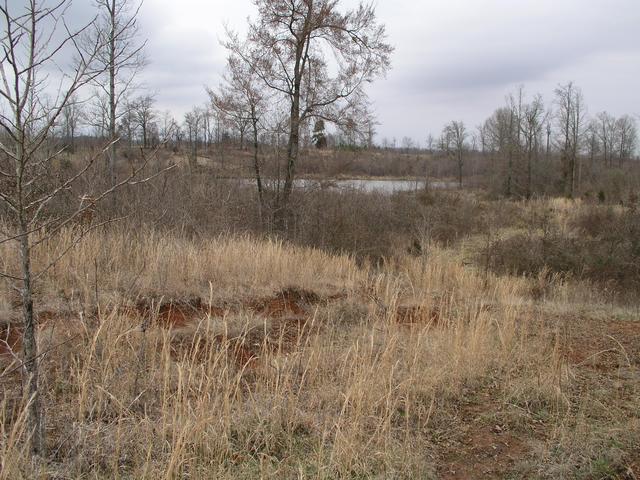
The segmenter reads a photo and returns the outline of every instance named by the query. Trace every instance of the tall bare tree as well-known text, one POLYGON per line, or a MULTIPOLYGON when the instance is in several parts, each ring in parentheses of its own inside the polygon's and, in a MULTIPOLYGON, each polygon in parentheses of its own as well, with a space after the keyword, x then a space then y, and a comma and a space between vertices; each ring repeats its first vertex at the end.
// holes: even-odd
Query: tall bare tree
POLYGON ((546 120, 546 114, 543 100, 541 95, 536 95, 532 102, 523 106, 521 118, 519 124, 523 140, 523 144, 526 160, 526 181, 525 194, 528 199, 533 195, 533 173, 534 163, 538 155, 539 149, 539 141, 542 134, 543 126, 546 120))
POLYGON ((172 115, 170 111, 164 111, 161 115, 159 132, 161 141, 167 148, 172 143, 177 143, 175 136, 178 127, 177 123, 175 119, 172 115))
POLYGON ((77 94, 74 94, 64 108, 62 112, 62 121, 64 132, 65 142, 67 142, 69 150, 71 153, 75 152, 75 142, 76 134, 84 116, 84 105, 80 100, 77 94))
POLYGON ((154 106, 155 102, 154 95, 146 94, 133 101, 130 108, 135 125, 139 128, 142 139, 142 144, 143 148, 147 148, 150 146, 149 141, 150 134, 157 115, 154 106))
POLYGON ((21 297, 23 328, 22 357, 19 364, 24 376, 23 382, 30 450, 33 455, 45 455, 44 413, 41 399, 39 366, 41 359, 38 349, 34 300, 34 284, 87 233, 86 229, 75 231, 77 240, 49 264, 36 271, 31 263, 37 249, 94 205, 120 187, 144 181, 132 181, 141 169, 134 170, 130 176, 107 189, 90 191, 91 202, 81 202, 77 210, 67 211, 51 208, 62 194, 67 192, 91 170, 96 161, 110 146, 109 141, 104 149, 70 169, 59 169, 56 160, 66 147, 59 148, 52 132, 67 108, 75 102, 74 97, 106 70, 99 60, 105 46, 101 37, 96 37, 91 45, 85 42, 80 49, 78 40, 94 26, 93 22, 73 30, 65 16, 71 0, 59 0, 49 7, 44 0, 29 0, 20 5, 4 0, 0 7, 3 34, 1 42, 0 84, 0 176, 6 186, 0 192, 0 202, 7 212, 7 229, 0 227, 0 243, 14 243, 21 262, 19 267, 0 272, 0 276, 13 282, 21 297), (76 60, 73 69, 62 69, 69 48, 75 50, 76 60))
POLYGON ((458 169, 458 179, 459 187, 462 188, 463 184, 463 175, 464 159, 465 153, 468 148, 467 141, 468 133, 464 124, 462 121, 453 121, 445 126, 442 137, 446 152, 455 158, 458 169))
POLYGON ((504 163, 504 194, 509 197, 515 192, 514 169, 514 162, 518 148, 516 130, 518 129, 517 114, 511 105, 497 109, 489 119, 485 123, 485 128, 487 132, 488 140, 491 150, 499 153, 504 163))
POLYGON ((3 25, 0 94, 1 103, 0 124, 2 128, 0 175, 6 179, 11 188, 0 192, 0 200, 7 208, 14 231, 0 232, 2 243, 15 242, 21 258, 20 272, 0 272, 0 276, 14 280, 21 294, 23 328, 23 350, 24 394, 27 404, 30 449, 33 455, 43 455, 45 451, 45 432, 39 385, 39 358, 36 337, 36 320, 34 316, 33 283, 44 272, 34 272, 31 263, 32 253, 38 242, 32 242, 34 234, 45 226, 56 228, 56 223, 46 217, 46 207, 85 171, 87 167, 67 178, 51 182, 52 161, 62 152, 51 149, 48 141, 56 124, 74 103, 74 97, 81 88, 95 78, 99 71, 94 69, 94 62, 103 45, 98 41, 78 53, 78 62, 74 71, 66 74, 60 73, 65 81, 54 97, 46 95, 51 85, 44 69, 55 69, 56 62, 60 60, 60 52, 75 45, 81 35, 91 24, 73 31, 64 22, 64 15, 69 5, 68 1, 62 0, 49 7, 43 1, 31 0, 20 6, 5 0, 0 7, 3 25), (64 30, 62 40, 57 36, 64 30))
POLYGON ((582 92, 572 81, 555 89, 555 101, 557 108, 556 117, 560 134, 558 141, 560 149, 563 168, 563 181, 565 188, 565 194, 570 198, 575 195, 577 165, 585 128, 586 110, 582 92))
POLYGON ((197 156, 198 158, 198 142, 201 137, 201 133, 203 121, 203 110, 199 107, 194 107, 191 111, 185 114, 184 122, 188 137, 190 148, 189 161, 189 165, 192 172, 196 171, 198 167, 197 156))
POLYGON ((618 119, 615 124, 617 150, 619 163, 619 166, 622 167, 624 163, 631 159, 636 147, 637 139, 637 128, 635 119, 628 115, 624 115, 618 119))
POLYGON ((600 143, 603 156, 603 163, 611 167, 613 164, 614 151, 615 147, 616 127, 615 118, 606 112, 601 112, 596 115, 593 127, 597 133, 600 143))
MULTIPOLYGON (((244 129, 247 125, 251 127, 253 152, 253 166, 257 187, 259 212, 262 219, 265 206, 264 192, 259 151, 259 140, 261 119, 265 114, 268 98, 263 85, 250 65, 245 62, 244 58, 249 58, 246 53, 241 56, 237 55, 230 55, 227 62, 227 71, 224 78, 224 82, 217 91, 207 88, 213 108, 230 116, 241 133, 241 149, 244 129)), ((238 45, 236 38, 233 45, 238 45)))
MULTIPOLYGON (((289 125, 286 174, 282 200, 286 210, 292 190, 299 151, 301 126, 309 117, 316 116, 332 121, 342 112, 345 100, 362 90, 364 85, 385 72, 390 67, 390 56, 393 49, 386 41, 385 27, 377 23, 374 6, 361 4, 358 8, 343 13, 339 11, 339 0, 253 0, 258 10, 258 19, 249 24, 248 41, 250 48, 250 58, 245 58, 265 85, 285 98, 289 104, 289 125)), ((241 45, 230 42, 229 47, 241 56, 245 56, 241 45)))
POLYGON ((112 142, 107 157, 107 164, 109 180, 113 186, 116 182, 117 141, 117 125, 120 117, 123 113, 120 108, 125 105, 125 100, 132 88, 137 74, 145 64, 144 49, 146 42, 140 40, 138 16, 142 3, 137 0, 94 0, 99 16, 92 29, 88 31, 83 43, 89 46, 96 43, 105 45, 96 61, 104 73, 95 80, 96 87, 107 97, 108 119, 107 117, 108 137, 112 142))

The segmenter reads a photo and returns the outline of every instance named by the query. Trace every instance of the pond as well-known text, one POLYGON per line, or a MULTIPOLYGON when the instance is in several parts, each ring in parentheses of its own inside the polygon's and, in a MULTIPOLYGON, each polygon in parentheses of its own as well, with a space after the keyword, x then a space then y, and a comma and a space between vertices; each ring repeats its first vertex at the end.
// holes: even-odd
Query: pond
MULTIPOLYGON (((425 180, 404 180, 382 179, 360 179, 326 180, 298 179, 294 181, 294 185, 299 188, 312 189, 350 189, 361 190, 367 192, 378 192, 390 194, 398 192, 413 191, 423 190, 425 186, 425 180)), ((458 187, 456 182, 434 181, 429 183, 429 188, 434 189, 449 189, 458 187)), ((255 180, 246 180, 246 183, 255 184, 255 180)), ((269 180, 264 183, 270 186, 273 182, 269 180)))

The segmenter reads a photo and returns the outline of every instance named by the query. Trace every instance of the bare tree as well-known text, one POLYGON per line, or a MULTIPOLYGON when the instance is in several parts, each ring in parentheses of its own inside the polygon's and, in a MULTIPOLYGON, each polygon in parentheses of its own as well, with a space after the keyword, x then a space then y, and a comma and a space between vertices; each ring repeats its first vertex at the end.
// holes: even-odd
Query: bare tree
POLYGON ((429 153, 433 153, 435 141, 433 134, 429 133, 427 136, 426 143, 426 148, 429 153))
POLYGON ((45 209, 57 195, 69 186, 78 175, 52 185, 47 183, 53 160, 61 151, 50 152, 47 143, 56 124, 73 102, 73 98, 80 88, 95 78, 93 63, 102 45, 97 42, 80 54, 76 70, 66 77, 66 83, 49 102, 45 102, 45 93, 49 85, 46 75, 39 75, 44 69, 53 67, 61 50, 75 43, 88 26, 72 32, 64 22, 64 14, 70 2, 62 1, 49 8, 39 1, 31 0, 25 5, 12 6, 5 0, 0 9, 3 25, 0 96, 2 100, 0 123, 4 134, 0 146, 4 157, 1 164, 0 175, 6 178, 11 186, 9 190, 0 192, 0 200, 7 208, 16 232, 2 232, 2 242, 16 242, 22 262, 19 273, 0 272, 2 276, 15 282, 21 294, 24 329, 22 366, 25 377, 24 395, 28 405, 28 427, 32 455, 45 454, 45 433, 39 386, 39 361, 33 303, 33 283, 41 273, 33 272, 31 262, 32 252, 36 245, 31 241, 44 219, 45 209), (64 24, 67 33, 62 40, 55 41, 59 27, 64 24))
POLYGON ((533 170, 534 162, 537 157, 539 149, 539 141, 546 118, 544 103, 541 95, 536 95, 531 103, 524 105, 519 126, 523 139, 527 170, 525 194, 527 198, 531 198, 533 191, 533 170))
POLYGON ((619 166, 622 167, 625 162, 631 159, 636 147, 637 137, 637 128, 635 119, 628 115, 624 115, 615 122, 615 129, 617 150, 619 162, 619 166))
POLYGON ((153 95, 147 94, 133 101, 130 108, 135 125, 139 128, 142 139, 142 144, 143 148, 149 148, 149 138, 152 125, 155 120, 157 115, 154 106, 155 100, 153 95))
POLYGON ((184 121, 190 147, 189 164, 191 171, 195 172, 198 167, 197 159, 198 153, 198 146, 203 120, 203 110, 199 107, 194 107, 191 111, 185 114, 184 121))
POLYGON ((596 115, 594 129, 596 130, 601 146, 603 157, 603 163, 611 167, 613 164, 613 156, 616 133, 616 123, 614 118, 606 112, 601 112, 596 115))
POLYGON ((585 127, 586 114, 582 92, 572 81, 564 85, 560 85, 555 91, 555 99, 558 110, 556 116, 560 134, 559 143, 563 168, 563 179, 566 195, 570 198, 574 196, 576 183, 577 164, 585 127))
POLYGON ((161 142, 167 147, 171 142, 177 143, 175 138, 175 134, 178 127, 177 123, 175 119, 172 115, 170 111, 164 111, 161 115, 161 120, 159 132, 161 142))
POLYGON ((228 46, 235 52, 245 58, 265 85, 285 98, 289 104, 289 126, 286 175, 282 200, 286 211, 293 185, 299 149, 301 127, 307 118, 314 116, 333 121, 340 115, 347 99, 362 90, 363 86, 388 69, 393 48, 386 43, 385 27, 376 23, 374 6, 361 4, 357 9, 342 13, 338 10, 339 2, 334 0, 253 0, 258 9, 258 20, 249 24, 248 43, 251 50, 247 57, 239 43, 231 41, 228 46))
POLYGON ((488 138, 487 125, 485 124, 481 124, 476 127, 477 133, 477 139, 479 144, 480 152, 483 156, 486 152, 488 143, 488 138))
POLYGON ((67 142, 68 148, 71 153, 75 152, 75 143, 76 133, 84 116, 84 111, 83 104, 79 99, 78 94, 73 94, 63 109, 62 114, 62 120, 64 132, 65 142, 67 142))
POLYGON ((108 137, 112 142, 107 157, 107 163, 109 180, 113 186, 116 182, 117 137, 117 126, 126 97, 132 88, 136 75, 145 64, 144 49, 146 43, 139 40, 139 27, 137 18, 142 3, 137 0, 93 0, 100 16, 92 29, 86 33, 83 44, 90 46, 96 43, 105 45, 96 60, 103 74, 96 78, 94 83, 107 99, 108 119, 107 117, 108 137))
MULTIPOLYGON (((227 63, 227 72, 224 78, 224 82, 217 92, 207 88, 212 105, 215 109, 228 115, 233 121, 241 134, 241 149, 243 144, 245 126, 250 126, 252 134, 253 156, 253 166, 257 187, 259 212, 262 219, 265 205, 263 184, 259 151, 259 145, 260 125, 262 117, 265 113, 268 97, 260 80, 253 69, 243 60, 249 56, 245 52, 242 56, 230 54, 227 63)), ((236 38, 234 45, 238 45, 236 38)))
POLYGON ((485 126, 488 137, 488 142, 492 151, 497 151, 503 159, 505 164, 504 181, 504 192, 507 197, 513 195, 515 188, 515 181, 514 162, 518 149, 516 129, 518 130, 517 112, 515 112, 511 105, 497 109, 489 119, 485 122, 485 126))
POLYGON ((21 262, 17 270, 0 271, 0 276, 11 280, 21 296, 23 327, 23 346, 20 366, 24 375, 24 389, 30 450, 33 455, 45 455, 44 413, 41 400, 39 367, 41 356, 38 351, 33 292, 35 283, 86 234, 87 230, 76 231, 77 240, 48 265, 36 271, 31 264, 37 249, 102 199, 123 185, 135 183, 131 179, 141 171, 136 169, 129 178, 105 190, 92 192, 92 202, 81 202, 77 210, 65 213, 51 207, 62 194, 69 191, 91 169, 101 152, 83 161, 80 166, 68 170, 57 168, 56 160, 65 149, 56 148, 53 130, 80 91, 104 72, 104 66, 97 61, 105 45, 100 37, 79 49, 79 39, 94 23, 73 30, 67 23, 65 16, 70 0, 60 0, 50 7, 40 0, 31 0, 17 7, 6 0, 0 7, 0 15, 4 24, 0 68, 0 126, 2 133, 0 140, 0 175, 9 187, 0 191, 0 201, 7 210, 8 229, 0 232, 0 243, 15 243, 21 262), (65 71, 59 69, 68 47, 76 51, 76 61, 73 70, 65 71), (53 71, 59 74, 56 80, 53 71))
POLYGON ((136 140, 138 127, 135 111, 135 100, 131 101, 127 100, 124 104, 123 112, 119 119, 118 133, 121 140, 126 139, 129 148, 132 148, 136 140))
POLYGON ((599 135, 598 133, 599 129, 599 123, 597 119, 592 119, 589 123, 586 133, 587 151, 589 158, 590 164, 593 168, 595 161, 596 156, 601 152, 601 147, 599 135))
POLYGON ((468 147, 467 142, 468 134, 465 126, 462 121, 453 121, 444 127, 442 138, 445 150, 448 154, 454 156, 456 160, 458 169, 458 179, 459 187, 462 188, 463 182, 464 154, 468 147))
POLYGON ((97 138, 102 139, 108 138, 109 132, 109 99, 107 95, 99 91, 95 91, 88 103, 85 116, 88 126, 93 127, 93 133, 97 138))

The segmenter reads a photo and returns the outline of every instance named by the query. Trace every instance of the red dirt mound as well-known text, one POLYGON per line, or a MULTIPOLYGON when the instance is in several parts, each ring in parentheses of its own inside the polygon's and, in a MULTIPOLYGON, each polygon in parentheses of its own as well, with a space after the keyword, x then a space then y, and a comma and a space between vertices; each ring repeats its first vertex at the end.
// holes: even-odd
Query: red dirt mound
POLYGON ((214 316, 224 316, 225 310, 221 307, 216 307, 203 303, 199 297, 195 297, 185 300, 143 299, 138 302, 134 310, 143 317, 148 318, 165 328, 177 328, 185 326, 201 317, 209 315, 214 316))
POLYGON ((320 302, 320 298, 316 293, 294 288, 288 288, 279 292, 274 296, 254 302, 250 305, 250 309, 259 314, 271 318, 278 318, 288 316, 301 316, 305 314, 310 306, 320 302))

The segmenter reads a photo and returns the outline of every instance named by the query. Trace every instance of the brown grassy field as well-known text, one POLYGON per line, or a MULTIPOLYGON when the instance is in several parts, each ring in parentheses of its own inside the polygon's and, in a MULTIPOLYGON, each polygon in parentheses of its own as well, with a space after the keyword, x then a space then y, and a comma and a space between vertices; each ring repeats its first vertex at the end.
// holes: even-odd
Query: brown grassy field
MULTIPOLYGON (((516 478, 636 479, 640 474, 640 316, 637 303, 613 299, 599 283, 545 272, 538 275, 497 274, 486 264, 468 259, 481 249, 486 235, 472 235, 446 249, 434 243, 420 254, 399 253, 377 268, 347 256, 250 236, 193 237, 141 227, 110 226, 93 231, 37 284, 36 302, 43 367, 49 461, 33 465, 26 456, 19 374, 12 356, 20 353, 19 301, 6 284, 0 284, 0 390, 0 479, 51 479, 369 478, 445 479, 516 478)), ((68 229, 36 252, 35 267, 47 264, 73 240, 73 231, 68 229)), ((540 207, 554 211, 551 221, 565 229, 574 204, 552 200, 540 207)), ((11 270, 18 260, 7 245, 0 247, 0 262, 11 270)), ((516 226, 493 232, 495 237, 513 237, 516 226)))

